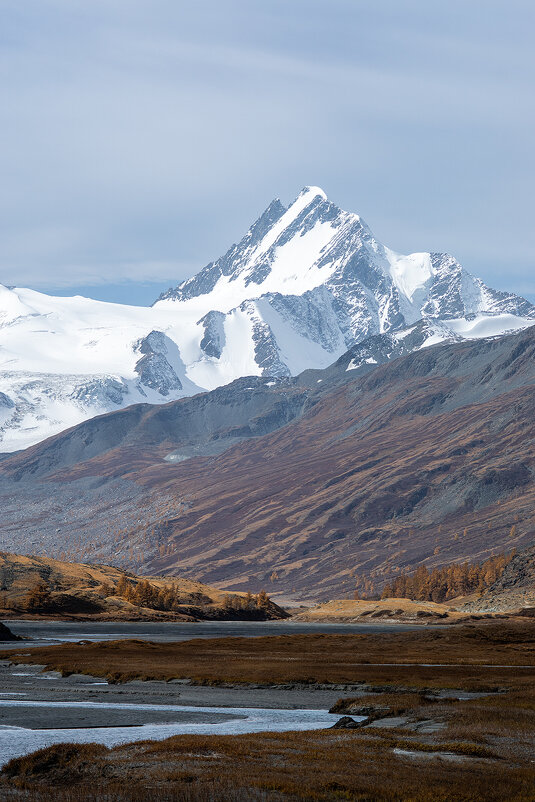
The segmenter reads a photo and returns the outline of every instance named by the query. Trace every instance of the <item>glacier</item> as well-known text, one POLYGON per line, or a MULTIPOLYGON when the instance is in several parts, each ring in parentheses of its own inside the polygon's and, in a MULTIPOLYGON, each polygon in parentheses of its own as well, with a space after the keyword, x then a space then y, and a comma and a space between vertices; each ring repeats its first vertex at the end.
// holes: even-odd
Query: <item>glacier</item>
MULTIPOLYGON (((491 289, 467 271, 448 253, 399 254, 379 242, 359 215, 341 210, 317 187, 305 187, 289 207, 274 199, 238 244, 190 278, 164 293, 150 308, 101 302, 82 297, 53 297, 33 290, 0 286, 0 453, 20 450, 85 419, 135 403, 163 403, 223 385, 243 376, 283 377, 296 375, 309 368, 326 368, 351 349, 369 340, 377 348, 377 336, 393 355, 447 340, 496 336, 534 324, 535 307, 520 296, 491 289)), ((375 357, 365 349, 348 368, 375 357)))

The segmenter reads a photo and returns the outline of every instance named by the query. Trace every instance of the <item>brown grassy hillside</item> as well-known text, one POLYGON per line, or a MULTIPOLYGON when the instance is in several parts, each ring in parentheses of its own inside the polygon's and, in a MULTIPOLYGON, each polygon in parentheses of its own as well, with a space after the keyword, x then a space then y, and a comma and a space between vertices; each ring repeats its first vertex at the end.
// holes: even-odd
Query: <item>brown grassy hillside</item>
POLYGON ((156 619, 185 620, 208 619, 258 619, 283 617, 284 613, 263 595, 259 597, 243 594, 228 594, 205 584, 176 576, 152 577, 141 577, 107 565, 82 564, 0 552, 0 610, 3 617, 33 616, 139 620, 156 619))

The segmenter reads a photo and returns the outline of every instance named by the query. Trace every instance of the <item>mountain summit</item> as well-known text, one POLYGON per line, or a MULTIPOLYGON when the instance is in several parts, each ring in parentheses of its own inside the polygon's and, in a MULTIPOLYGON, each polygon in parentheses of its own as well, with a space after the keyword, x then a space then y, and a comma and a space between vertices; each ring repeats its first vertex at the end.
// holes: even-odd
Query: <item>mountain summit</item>
POLYGON ((493 290, 471 275, 449 254, 427 253, 400 255, 380 243, 360 216, 339 209, 318 187, 306 187, 286 209, 280 200, 273 200, 240 242, 193 277, 164 293, 150 309, 99 302, 84 298, 54 298, 31 290, 0 288, 0 452, 20 449, 92 416, 139 402, 160 403, 214 388, 242 376, 288 377, 310 368, 326 368, 352 347, 373 337, 373 352, 361 357, 369 362, 446 340, 497 335, 529 326, 535 318, 535 307, 522 297, 493 290))
POLYGON ((373 335, 405 330, 420 320, 439 321, 462 319, 475 315, 511 315, 532 318, 535 311, 532 305, 520 297, 490 289, 479 279, 472 277, 451 255, 439 253, 398 254, 380 243, 360 216, 340 210, 318 187, 306 187, 287 209, 277 199, 271 203, 237 246, 233 245, 224 256, 204 268, 195 276, 160 296, 156 305, 200 301, 211 310, 201 321, 206 330, 200 348, 208 358, 220 356, 225 344, 224 328, 239 318, 258 366, 273 375, 291 375, 310 367, 324 367, 351 346, 373 335))

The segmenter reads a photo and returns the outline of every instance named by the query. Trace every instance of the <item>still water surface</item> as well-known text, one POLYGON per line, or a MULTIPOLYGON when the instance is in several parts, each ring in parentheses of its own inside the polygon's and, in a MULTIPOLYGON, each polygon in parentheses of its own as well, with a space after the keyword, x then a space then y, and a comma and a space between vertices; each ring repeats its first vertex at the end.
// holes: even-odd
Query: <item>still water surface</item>
MULTIPOLYGON (((75 642, 81 640, 91 640, 98 641, 133 638, 161 642, 183 641, 194 638, 245 637, 315 633, 342 634, 384 632, 421 629, 419 625, 397 624, 352 624, 312 623, 285 621, 247 622, 201 622, 193 623, 171 622, 78 622, 10 620, 5 622, 14 633, 28 639, 27 645, 40 645, 63 642, 75 642)), ((20 648, 20 643, 4 643, 1 648, 20 648)))

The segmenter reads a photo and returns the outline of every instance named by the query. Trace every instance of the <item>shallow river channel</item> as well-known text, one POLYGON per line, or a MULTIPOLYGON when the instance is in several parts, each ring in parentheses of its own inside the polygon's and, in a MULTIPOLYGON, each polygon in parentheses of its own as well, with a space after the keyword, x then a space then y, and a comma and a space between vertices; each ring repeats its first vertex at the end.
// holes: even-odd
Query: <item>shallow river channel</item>
MULTIPOLYGON (((101 678, 77 675, 63 678, 56 672, 43 672, 39 666, 12 665, 0 661, 0 766, 12 758, 52 744, 64 742, 98 742, 109 746, 145 739, 162 739, 179 734, 233 734, 269 731, 305 730, 331 727, 340 717, 326 712, 338 698, 349 693, 342 687, 330 689, 237 687, 229 688, 194 686, 184 681, 158 682, 134 682, 110 685, 101 678)), ((343 625, 282 622, 235 622, 188 624, 174 623, 93 623, 9 621, 10 629, 28 640, 12 645, 19 650, 52 643, 125 638, 139 638, 156 641, 173 641, 230 636, 254 636, 314 632, 345 633, 368 631, 390 631, 407 627, 387 625, 343 625)))

